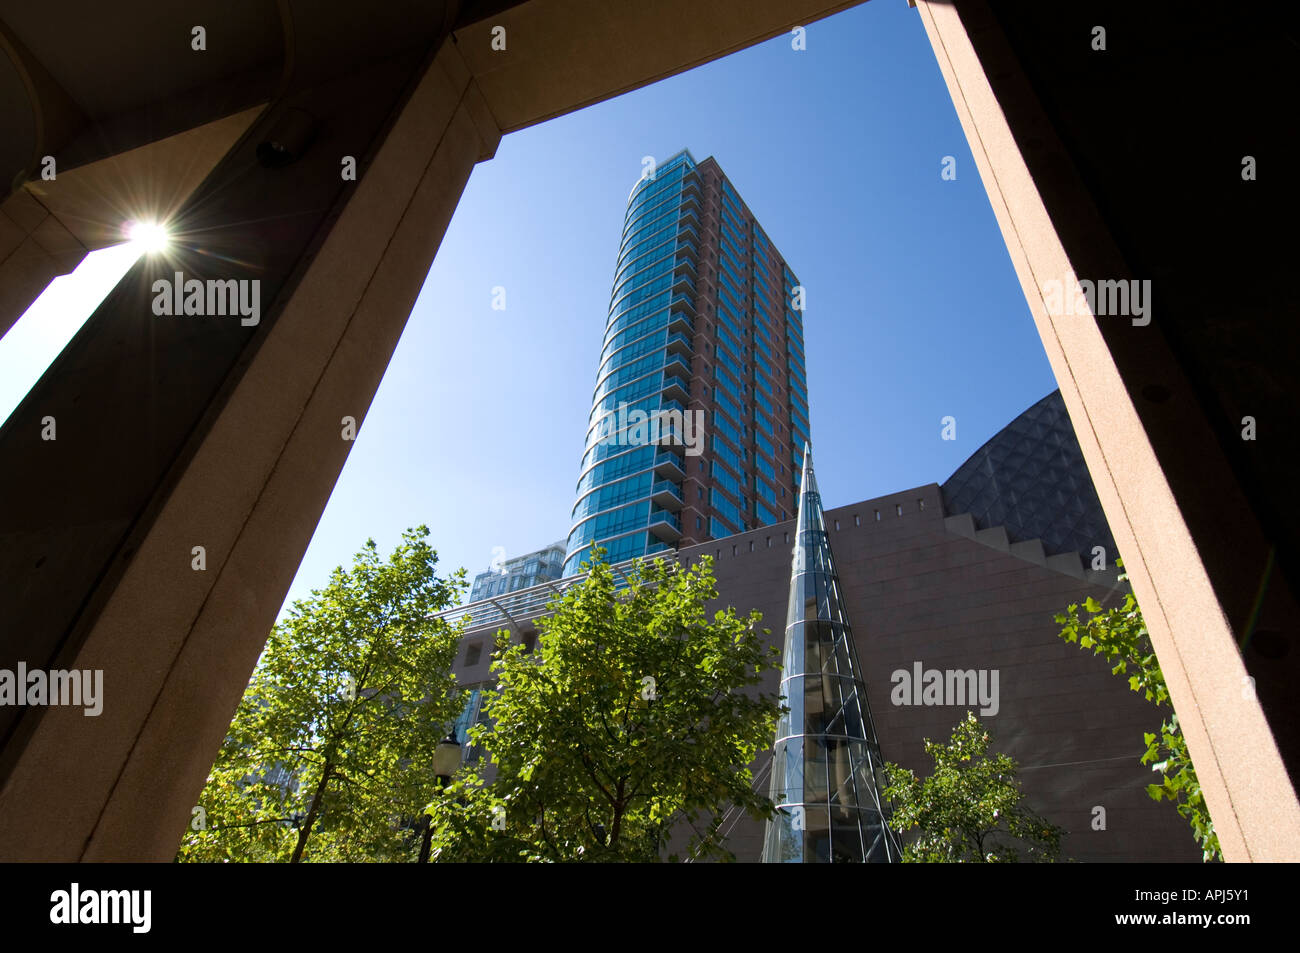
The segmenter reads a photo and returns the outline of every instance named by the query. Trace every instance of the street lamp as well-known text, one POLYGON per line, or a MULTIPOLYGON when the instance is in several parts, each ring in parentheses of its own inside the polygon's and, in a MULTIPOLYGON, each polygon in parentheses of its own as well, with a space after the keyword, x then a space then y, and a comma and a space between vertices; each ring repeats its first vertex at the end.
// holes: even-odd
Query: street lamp
MULTIPOLYGON (((460 766, 462 750, 453 728, 447 737, 438 744, 433 755, 433 765, 441 790, 450 784, 452 776, 460 766)), ((427 863, 430 855, 432 832, 432 815, 424 815, 425 826, 422 844, 418 862, 427 863)))

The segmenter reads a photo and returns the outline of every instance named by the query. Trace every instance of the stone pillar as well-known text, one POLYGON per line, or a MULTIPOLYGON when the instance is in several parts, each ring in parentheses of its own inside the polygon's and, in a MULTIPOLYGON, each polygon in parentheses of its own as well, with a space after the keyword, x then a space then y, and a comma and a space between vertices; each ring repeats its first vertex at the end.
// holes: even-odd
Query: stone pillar
POLYGON ((0 498, 0 585, 14 630, 0 668, 22 658, 31 667, 104 670, 103 713, 89 718, 77 707, 20 710, 21 720, 7 725, 0 767, 0 860, 170 860, 278 610, 352 444, 342 437, 343 417, 361 424, 474 164, 493 155, 500 134, 454 44, 443 43, 435 58, 395 58, 286 96, 257 121, 178 215, 180 259, 186 277, 262 280, 261 321, 246 327, 236 318, 153 315, 151 283, 176 271, 176 262, 144 261, 116 288, 0 433, 0 498), (315 119, 314 137, 296 163, 280 170, 258 164, 257 150, 296 108, 315 119), (57 441, 41 441, 40 419, 57 418, 57 441), (344 181, 340 173, 345 155, 357 159, 358 181, 344 181), (206 570, 192 569, 196 545, 205 548, 206 570))
POLYGON ((1280 573, 1267 585, 1273 566, 1271 545, 1194 394, 1186 369, 1159 333, 1146 334, 1123 318, 1061 313, 1045 303, 1045 284, 1068 274, 1133 279, 1116 238, 1125 225, 1099 212, 999 25, 984 0, 920 0, 917 4, 1043 342, 1158 655, 1226 858, 1230 861, 1300 860, 1300 806, 1275 734, 1289 730, 1284 721, 1294 716, 1293 685, 1267 684, 1261 674, 1258 698, 1238 645, 1238 632, 1248 636, 1260 612, 1294 627, 1294 599, 1280 573), (1274 698, 1272 726, 1261 698, 1274 698), (1133 394, 1149 395, 1139 406, 1133 394))

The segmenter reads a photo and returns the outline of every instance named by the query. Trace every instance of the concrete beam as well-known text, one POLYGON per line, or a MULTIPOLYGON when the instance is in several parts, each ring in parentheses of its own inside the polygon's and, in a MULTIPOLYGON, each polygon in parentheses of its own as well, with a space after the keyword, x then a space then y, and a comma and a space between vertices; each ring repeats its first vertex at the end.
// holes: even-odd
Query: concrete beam
POLYGON ((58 172, 53 180, 35 179, 0 203, 0 336, 4 335, 54 278, 73 271, 88 252, 123 241, 122 225, 130 219, 167 221, 176 215, 216 164, 246 132, 264 107, 258 107, 80 167, 58 172))
POLYGON ((700 3, 689 0, 658 0, 654 3, 627 3, 612 5, 604 0, 532 0, 455 31, 454 40, 501 131, 510 132, 622 94, 695 67, 860 4, 864 0, 758 0, 700 3), (494 29, 504 29, 505 50, 494 49, 494 29))

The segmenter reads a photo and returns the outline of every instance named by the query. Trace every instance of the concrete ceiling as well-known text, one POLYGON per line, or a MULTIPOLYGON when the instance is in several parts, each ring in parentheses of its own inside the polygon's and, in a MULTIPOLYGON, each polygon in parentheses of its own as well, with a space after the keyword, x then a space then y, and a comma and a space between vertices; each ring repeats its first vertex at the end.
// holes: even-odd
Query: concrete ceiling
POLYGON ((4 10, 4 21, 10 32, 92 121, 101 121, 180 91, 202 89, 255 69, 281 64, 284 45, 280 14, 275 3, 267 0, 187 0, 185 4, 160 3, 155 0, 116 0, 112 3, 79 5, 76 29, 69 29, 68 19, 55 5, 11 4, 4 10), (206 49, 198 52, 191 47, 191 29, 197 25, 206 30, 206 49))
POLYGON ((54 155, 59 173, 178 134, 272 101, 293 86, 316 81, 404 51, 427 48, 438 34, 510 8, 512 1, 460 2, 456 0, 384 0, 380 3, 357 3, 352 0, 188 0, 183 4, 159 0, 116 0, 112 3, 81 3, 71 29, 68 10, 56 6, 0 1, 0 198, 35 174, 44 155, 54 155), (205 50, 193 49, 194 27, 205 28, 205 50))

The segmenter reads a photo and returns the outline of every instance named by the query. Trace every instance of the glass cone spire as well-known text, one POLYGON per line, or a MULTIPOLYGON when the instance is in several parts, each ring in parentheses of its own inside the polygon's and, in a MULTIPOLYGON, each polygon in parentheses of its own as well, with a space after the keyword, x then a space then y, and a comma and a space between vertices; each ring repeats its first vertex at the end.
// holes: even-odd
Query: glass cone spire
POLYGON ((880 793, 885 785, 879 746, 834 566, 809 448, 805 444, 785 641, 781 693, 790 711, 778 721, 772 768, 770 796, 780 809, 779 817, 767 823, 763 862, 898 862, 902 856, 896 838, 886 825, 887 812, 880 793))

